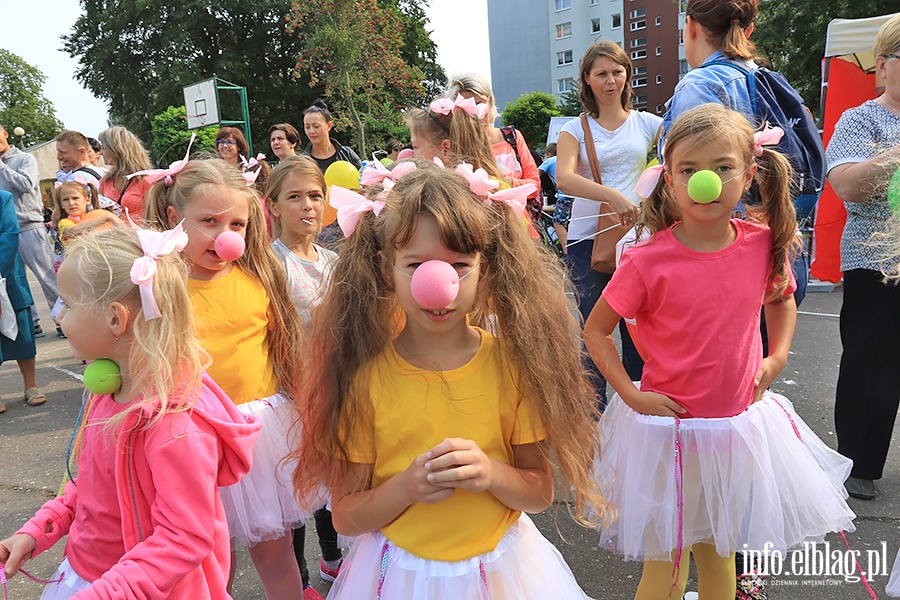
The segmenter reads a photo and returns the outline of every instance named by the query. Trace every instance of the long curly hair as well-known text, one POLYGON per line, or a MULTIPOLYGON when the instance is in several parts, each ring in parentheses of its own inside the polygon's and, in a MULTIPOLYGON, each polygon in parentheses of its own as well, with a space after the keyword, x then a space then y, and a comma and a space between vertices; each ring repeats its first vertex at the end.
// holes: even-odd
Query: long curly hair
MULTIPOLYGON (((759 168, 755 176, 762 200, 761 206, 747 206, 748 218, 769 227, 772 234, 773 269, 770 275, 768 300, 776 300, 782 296, 790 281, 789 265, 800 246, 797 231, 796 211, 793 205, 791 189, 793 178, 793 170, 787 158, 775 150, 764 147, 762 155, 755 160, 759 168)), ((754 165, 754 132, 746 117, 717 103, 709 103, 694 108, 682 114, 673 125, 667 137, 664 152, 664 163, 668 165, 675 163, 673 156, 677 153, 687 152, 715 141, 728 140, 741 151, 745 165, 754 165)), ((651 195, 643 203, 638 225, 638 235, 644 228, 653 234, 672 226, 682 218, 674 194, 661 176, 658 184, 651 195)))
POLYGON ((300 458, 293 477, 298 497, 306 499, 323 483, 335 482, 347 471, 349 435, 367 416, 364 368, 385 349, 397 331, 398 314, 403 315, 394 292, 391 266, 394 253, 411 239, 419 216, 428 215, 437 221, 442 243, 454 253, 479 253, 485 268, 469 323, 502 332, 504 358, 518 368, 518 388, 547 432, 546 460, 558 467, 559 494, 573 501, 567 504, 574 517, 584 519, 586 505, 600 508, 596 514, 601 520, 609 514, 597 483, 591 476, 591 465, 600 448, 595 426, 598 415, 594 390, 582 368, 580 331, 566 294, 567 275, 549 253, 531 240, 521 221, 510 209, 495 202, 491 207, 471 193, 465 180, 458 174, 420 161, 417 170, 401 179, 387 196, 385 209, 377 216, 370 211, 361 217, 354 233, 348 238, 334 267, 331 285, 315 317, 303 378, 303 439, 295 455, 300 458))

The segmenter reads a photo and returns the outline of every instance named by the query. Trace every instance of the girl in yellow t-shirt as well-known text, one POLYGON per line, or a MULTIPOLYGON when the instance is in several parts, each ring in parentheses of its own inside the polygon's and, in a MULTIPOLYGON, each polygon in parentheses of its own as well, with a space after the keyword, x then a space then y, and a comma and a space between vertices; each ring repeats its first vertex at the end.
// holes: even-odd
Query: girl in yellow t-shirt
POLYGON ((588 468, 599 446, 594 430, 596 400, 579 362, 580 343, 564 291, 565 275, 548 253, 532 242, 519 220, 525 196, 510 189, 493 196, 457 172, 419 161, 415 170, 403 176, 375 202, 336 186, 330 190, 346 240, 334 267, 331 286, 315 314, 309 356, 303 375, 304 434, 293 481, 301 493, 322 481, 332 484, 332 511, 337 532, 359 538, 346 560, 328 598, 439 599, 477 599, 586 598, 560 555, 522 513, 544 511, 554 499, 551 455, 558 466, 561 493, 572 496, 573 514, 582 516, 587 499, 604 506, 588 468), (484 330, 487 314, 502 340, 484 330), (405 313, 405 324, 397 335, 396 313, 405 313))
POLYGON ((238 484, 221 489, 233 544, 246 545, 269 599, 302 598, 301 574, 292 550, 292 527, 305 521, 312 512, 296 504, 290 480, 291 465, 283 461, 291 447, 289 432, 293 417, 291 398, 297 390, 295 379, 299 371, 296 348, 300 347, 300 323, 287 292, 285 277, 281 264, 270 248, 260 201, 254 189, 246 184, 240 173, 221 159, 187 161, 158 174, 163 177, 149 189, 145 220, 169 229, 183 220, 189 240, 184 252, 190 264, 189 290, 199 341, 214 361, 207 371, 243 413, 256 415, 264 425, 254 449, 252 470, 238 484))

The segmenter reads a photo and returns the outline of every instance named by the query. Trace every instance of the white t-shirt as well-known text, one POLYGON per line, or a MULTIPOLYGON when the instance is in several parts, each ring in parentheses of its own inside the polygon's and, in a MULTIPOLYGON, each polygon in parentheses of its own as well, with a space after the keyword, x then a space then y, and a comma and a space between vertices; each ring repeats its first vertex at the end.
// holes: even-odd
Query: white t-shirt
POLYGON ((313 262, 303 259, 295 254, 279 239, 275 239, 272 243, 272 247, 281 259, 286 270, 289 294, 305 329, 311 324, 311 310, 321 302, 330 279, 331 270, 337 258, 337 254, 316 244, 313 245, 318 253, 318 260, 313 262))
MULTIPOLYGON (((603 185, 616 189, 637 204, 639 200, 632 190, 647 164, 647 155, 653 146, 663 118, 650 113, 632 110, 625 122, 614 131, 604 129, 594 119, 588 118, 596 150, 603 185)), ((609 212, 609 206, 592 200, 574 197, 568 234, 569 241, 587 238, 597 231, 597 218, 601 211, 601 206, 609 212)), ((561 131, 572 135, 580 145, 575 173, 593 181, 584 141, 584 135, 580 117, 566 123, 561 131)))

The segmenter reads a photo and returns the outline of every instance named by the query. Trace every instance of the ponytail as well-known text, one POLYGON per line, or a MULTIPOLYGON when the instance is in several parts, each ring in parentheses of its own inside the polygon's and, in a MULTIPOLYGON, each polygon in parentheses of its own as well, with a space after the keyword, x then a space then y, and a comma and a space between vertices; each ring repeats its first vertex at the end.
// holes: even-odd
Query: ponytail
POLYGON ((505 183, 510 183, 497 166, 496 161, 486 135, 483 124, 480 119, 461 110, 457 110, 452 113, 449 128, 449 137, 452 149, 458 161, 471 164, 475 170, 481 167, 492 178, 505 183))
POLYGON ((753 24, 758 14, 759 0, 733 0, 726 2, 722 0, 689 0, 685 14, 702 27, 709 43, 732 60, 751 60, 757 53, 756 47, 748 38, 746 32, 753 24))

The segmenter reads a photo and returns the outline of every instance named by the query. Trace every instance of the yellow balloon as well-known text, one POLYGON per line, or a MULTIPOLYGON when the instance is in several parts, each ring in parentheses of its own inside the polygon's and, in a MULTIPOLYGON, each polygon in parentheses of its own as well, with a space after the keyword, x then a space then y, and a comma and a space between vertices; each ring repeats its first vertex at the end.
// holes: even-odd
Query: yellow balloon
POLYGON ((336 161, 327 167, 324 173, 325 182, 328 187, 335 185, 349 189, 354 189, 359 187, 359 171, 352 163, 345 161, 336 161))

